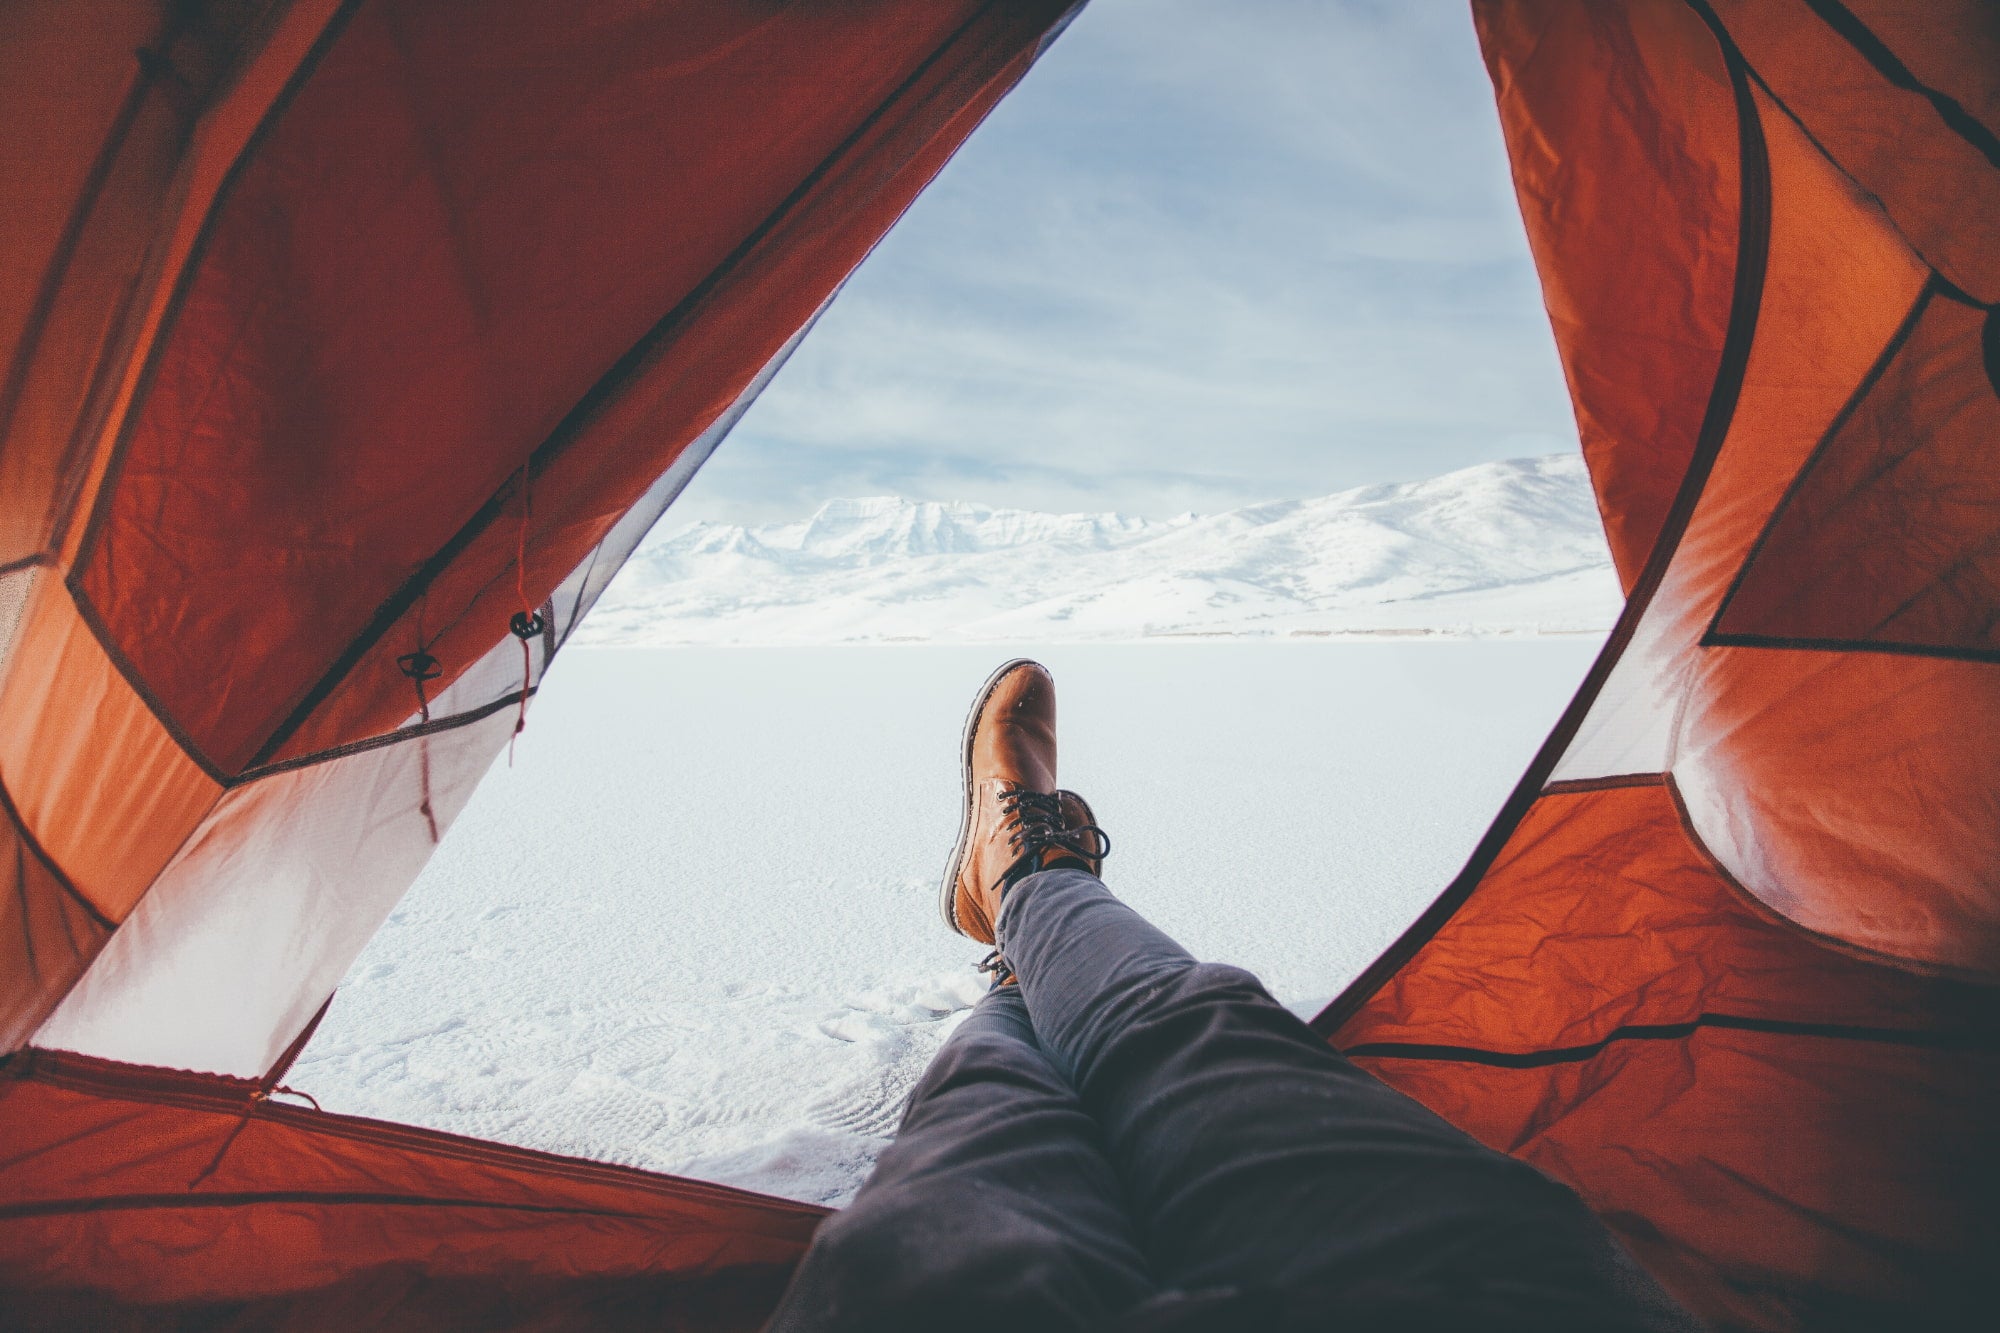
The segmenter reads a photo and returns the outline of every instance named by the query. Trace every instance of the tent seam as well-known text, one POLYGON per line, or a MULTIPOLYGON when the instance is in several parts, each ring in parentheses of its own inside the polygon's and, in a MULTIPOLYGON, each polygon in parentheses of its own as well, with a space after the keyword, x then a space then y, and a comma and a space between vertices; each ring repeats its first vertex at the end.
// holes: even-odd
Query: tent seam
POLYGON ((1921 97, 1929 103, 1945 126, 1981 155, 1995 168, 2000 170, 2000 137, 1954 98, 1925 84, 1863 20, 1837 0, 1804 0, 1810 9, 1851 47, 1890 85, 1921 97))
POLYGON ((1745 1031, 1763 1034, 1868 1042, 1928 1050, 2000 1052, 2000 1032, 1952 1032, 1766 1018, 1705 1011, 1693 1019, 1670 1023, 1621 1025, 1596 1042, 1525 1052, 1510 1052, 1445 1044, 1402 1042, 1370 1042, 1343 1049, 1345 1057, 1474 1063, 1514 1069, 1531 1069, 1590 1060, 1617 1043, 1638 1040, 1683 1040, 1704 1029, 1745 1031))
POLYGON ((63 869, 42 846, 20 813, 5 785, 4 775, 0 775, 0 814, 10 822, 19 840, 67 894, 95 921, 109 933, 116 931, 120 923, 112 920, 78 888, 63 869))

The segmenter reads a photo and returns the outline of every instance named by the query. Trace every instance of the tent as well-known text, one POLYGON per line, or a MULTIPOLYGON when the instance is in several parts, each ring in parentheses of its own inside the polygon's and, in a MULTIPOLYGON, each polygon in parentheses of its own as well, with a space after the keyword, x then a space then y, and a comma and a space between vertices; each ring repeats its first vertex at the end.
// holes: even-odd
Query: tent
MULTIPOLYGON (((671 0, 578 8, 534 0, 77 0, 0 9, 0 813, 0 1283, 0 1308, 26 1325, 746 1329, 759 1323, 822 1213, 781 1199, 334 1114, 277 1098, 342 973, 421 867, 593 599, 882 233, 1066 21, 1070 0, 671 0)), ((1988 0, 1475 0, 1475 15, 1627 608, 1581 690, 1457 881, 1316 1023, 1336 1047, 1479 1136, 1574 1185, 1670 1289, 1724 1328, 1949 1326, 2000 1258, 1993 1109, 2000 1094, 2000 108, 2000 14, 1988 0)))

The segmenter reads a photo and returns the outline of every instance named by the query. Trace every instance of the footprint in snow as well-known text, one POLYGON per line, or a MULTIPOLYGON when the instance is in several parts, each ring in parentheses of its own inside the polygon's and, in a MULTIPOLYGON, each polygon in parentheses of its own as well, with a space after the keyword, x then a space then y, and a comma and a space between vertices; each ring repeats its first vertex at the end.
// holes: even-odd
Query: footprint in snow
POLYGON ((916 1075, 910 1073, 899 1063, 876 1071, 875 1076, 838 1090, 809 1104, 805 1113, 812 1122, 826 1129, 869 1137, 885 1138, 892 1135, 899 1123, 916 1075))
POLYGON ((971 1006, 984 994, 988 984, 980 974, 969 970, 938 975, 910 985, 876 987, 848 996, 841 1011, 819 1023, 820 1032, 843 1041, 880 1040, 891 1036, 900 1029, 935 1023, 971 1006))
POLYGON ((821 1034, 861 1046, 868 1067, 860 1076, 806 1105, 806 1115, 813 1124, 835 1132, 877 1138, 892 1137, 911 1092, 944 1039, 987 988, 983 978, 971 971, 941 975, 911 985, 878 987, 850 996, 845 1009, 818 1024, 821 1034))

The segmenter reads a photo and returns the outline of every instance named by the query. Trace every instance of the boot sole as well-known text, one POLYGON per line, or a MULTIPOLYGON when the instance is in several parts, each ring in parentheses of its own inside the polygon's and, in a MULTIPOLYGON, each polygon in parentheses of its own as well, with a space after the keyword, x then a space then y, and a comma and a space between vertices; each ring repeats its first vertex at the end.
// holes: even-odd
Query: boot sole
POLYGON ((961 784, 964 796, 960 831, 953 851, 948 861, 940 887, 940 912, 945 924, 958 934, 965 934, 958 921, 955 908, 956 888, 972 834, 975 793, 972 780, 972 748, 978 720, 990 697, 1004 678, 1013 671, 1027 665, 1048 670, 1031 659, 1013 659, 996 669, 988 678, 973 701, 963 728, 961 752, 961 784))

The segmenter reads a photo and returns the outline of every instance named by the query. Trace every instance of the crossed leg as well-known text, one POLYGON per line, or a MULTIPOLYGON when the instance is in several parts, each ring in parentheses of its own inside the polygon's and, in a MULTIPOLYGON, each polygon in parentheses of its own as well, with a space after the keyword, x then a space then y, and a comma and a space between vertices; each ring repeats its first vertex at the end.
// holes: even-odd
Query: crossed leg
POLYGON ((1077 1091, 1082 1108, 1096 1122, 1135 1219, 1139 1244, 1166 1295, 1156 1305, 1207 1306, 1209 1321, 1161 1319, 1143 1327, 1444 1327, 1687 1330, 1700 1328, 1646 1276, 1574 1194, 1532 1168, 1483 1145, 1342 1058, 1240 968, 1201 964, 1082 870, 1052 869, 1027 876, 1007 890, 998 916, 999 944, 1017 975, 1041 1050, 1077 1091))
POLYGON ((771 1330, 1161 1330, 1462 1327, 1688 1333, 1700 1327, 1651 1282, 1569 1189, 1476 1141, 1341 1058, 1241 969, 1198 962, 1082 870, 1053 869, 1026 876, 1006 892, 998 925, 1001 945, 1021 984, 993 990, 940 1051, 915 1093, 900 1133, 853 1204, 823 1225, 770 1326, 771 1330))

